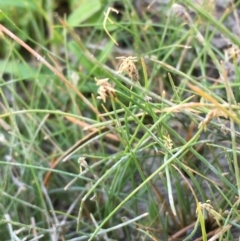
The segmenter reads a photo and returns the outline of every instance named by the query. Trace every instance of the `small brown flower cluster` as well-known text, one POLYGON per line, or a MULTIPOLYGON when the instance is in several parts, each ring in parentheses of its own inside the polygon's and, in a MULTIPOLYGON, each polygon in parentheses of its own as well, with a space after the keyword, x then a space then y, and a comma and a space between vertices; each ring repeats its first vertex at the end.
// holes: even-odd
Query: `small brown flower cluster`
POLYGON ((97 99, 102 99, 104 103, 106 102, 106 98, 111 96, 115 98, 116 97, 115 92, 115 90, 113 86, 109 83, 108 82, 109 79, 107 78, 103 79, 99 79, 95 78, 96 83, 99 87, 98 91, 99 97, 98 95, 97 99))
POLYGON ((207 126, 212 119, 218 117, 223 117, 227 119, 228 119, 228 115, 223 111, 220 109, 216 108, 214 109, 209 111, 204 120, 200 122, 199 126, 198 126, 200 129, 202 126, 205 132, 207 130, 207 126))
POLYGON ((125 73, 133 80, 138 82, 139 80, 139 75, 136 67, 134 63, 135 62, 137 61, 137 57, 134 57, 131 56, 127 57, 118 57, 115 59, 121 59, 122 61, 122 62, 117 72, 121 74, 124 73, 125 73))
POLYGON ((165 147, 169 150, 172 150, 173 144, 172 140, 169 135, 168 133, 165 137, 164 135, 163 138, 165 143, 165 147))
POLYGON ((232 58, 235 62, 236 59, 237 61, 240 55, 240 49, 238 48, 239 47, 233 44, 230 45, 232 46, 228 46, 230 47, 224 50, 225 57, 225 61, 230 61, 232 58))

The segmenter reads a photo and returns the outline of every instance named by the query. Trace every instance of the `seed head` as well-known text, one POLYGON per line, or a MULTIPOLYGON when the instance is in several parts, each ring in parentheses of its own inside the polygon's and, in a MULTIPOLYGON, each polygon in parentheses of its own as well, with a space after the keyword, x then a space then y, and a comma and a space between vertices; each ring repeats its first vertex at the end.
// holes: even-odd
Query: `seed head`
POLYGON ((97 99, 102 99, 104 103, 106 102, 106 98, 109 97, 113 96, 114 98, 116 97, 115 92, 115 90, 111 84, 109 83, 108 82, 109 79, 107 78, 103 79, 99 79, 95 78, 96 83, 99 87, 98 91, 99 97, 98 95, 97 99))
POLYGON ((120 66, 117 72, 121 74, 124 73, 125 73, 133 80, 138 82, 139 80, 139 75, 136 67, 134 63, 135 62, 137 61, 137 57, 134 57, 131 56, 127 57, 117 57, 117 59, 121 59, 122 61, 120 66))

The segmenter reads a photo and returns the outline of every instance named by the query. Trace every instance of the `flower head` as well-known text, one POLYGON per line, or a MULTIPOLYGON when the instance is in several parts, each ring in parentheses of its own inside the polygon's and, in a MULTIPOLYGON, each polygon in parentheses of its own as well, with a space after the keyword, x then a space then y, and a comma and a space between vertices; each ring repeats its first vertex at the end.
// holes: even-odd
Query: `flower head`
POLYGON ((116 97, 115 92, 115 90, 111 84, 109 83, 108 82, 109 79, 107 78, 103 79, 99 79, 95 78, 96 83, 99 87, 98 91, 99 97, 98 95, 97 99, 102 99, 104 103, 106 102, 106 98, 109 97, 113 96, 114 98, 116 97))
POLYGON ((117 57, 117 59, 121 59, 122 61, 122 62, 117 72, 120 73, 127 73, 127 74, 132 80, 137 81, 139 80, 139 75, 136 67, 134 63, 135 62, 137 61, 137 57, 134 57, 131 56, 127 57, 117 57))

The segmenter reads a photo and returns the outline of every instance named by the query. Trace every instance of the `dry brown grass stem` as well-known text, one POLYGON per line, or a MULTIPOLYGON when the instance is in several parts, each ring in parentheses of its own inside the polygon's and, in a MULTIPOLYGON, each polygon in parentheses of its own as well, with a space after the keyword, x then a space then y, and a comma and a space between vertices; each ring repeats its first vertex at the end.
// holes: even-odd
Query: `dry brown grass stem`
MULTIPOLYGON (((229 109, 229 105, 228 103, 228 107, 219 103, 217 100, 198 87, 191 84, 188 84, 188 87, 198 94, 198 95, 211 102, 211 103, 215 105, 215 108, 217 108, 223 112, 229 118, 233 120, 239 125, 240 125, 240 121, 236 115, 231 110, 227 110, 229 109)), ((232 109, 232 106, 231 107, 232 109)))
POLYGON ((109 17, 110 12, 112 11, 118 14, 119 12, 117 9, 109 7, 106 14, 104 11, 104 13, 105 17, 103 23, 103 27, 107 34, 114 43, 118 46, 118 45, 117 41, 113 38, 109 32, 106 27, 107 19, 111 24, 115 24, 114 23, 109 17))

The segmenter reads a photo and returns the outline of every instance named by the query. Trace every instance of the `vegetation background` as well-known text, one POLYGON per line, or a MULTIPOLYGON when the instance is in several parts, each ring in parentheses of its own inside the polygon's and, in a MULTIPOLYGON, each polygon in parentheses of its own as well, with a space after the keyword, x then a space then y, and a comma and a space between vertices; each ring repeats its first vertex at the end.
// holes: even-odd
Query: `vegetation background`
POLYGON ((229 240, 239 240, 240 234, 240 175, 239 148, 240 140, 239 123, 240 79, 239 60, 240 46, 239 1, 228 0, 198 1, 125 0, 121 1, 109 0, 0 0, 1 39, 0 60, 0 95, 1 99, 0 106, 0 240, 66 240, 70 241, 85 240, 229 240))

